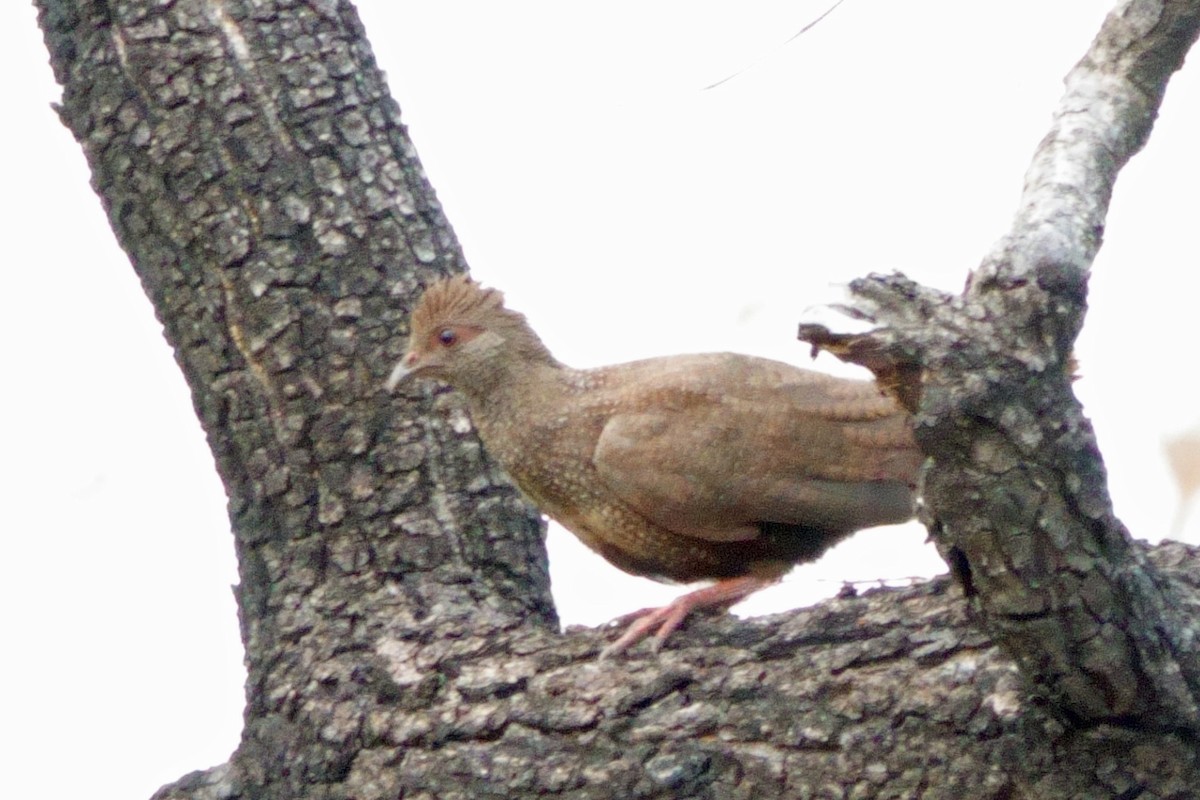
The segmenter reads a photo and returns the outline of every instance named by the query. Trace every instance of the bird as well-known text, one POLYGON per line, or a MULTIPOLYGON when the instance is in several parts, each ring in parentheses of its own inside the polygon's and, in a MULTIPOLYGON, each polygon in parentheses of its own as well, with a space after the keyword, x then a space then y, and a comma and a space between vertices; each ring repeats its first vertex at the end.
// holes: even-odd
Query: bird
POLYGON ((1182 534, 1192 500, 1200 490, 1200 426, 1170 437, 1162 442, 1169 467, 1176 481, 1179 491, 1179 502, 1170 530, 1170 536, 1178 537, 1182 534))
POLYGON ((588 369, 574 369, 557 361, 520 312, 506 308, 503 294, 460 274, 430 283, 412 309, 407 349, 386 380, 387 392, 414 378, 435 378, 461 393, 483 444, 533 504, 617 568, 634 575, 675 583, 713 582, 659 608, 644 609, 618 619, 629 626, 600 656, 610 657, 651 636, 657 650, 694 610, 724 609, 778 580, 796 564, 815 560, 836 542, 863 528, 903 522, 914 515, 916 485, 922 457, 914 441, 912 417, 872 381, 837 377, 778 361, 734 353, 671 355, 588 369))

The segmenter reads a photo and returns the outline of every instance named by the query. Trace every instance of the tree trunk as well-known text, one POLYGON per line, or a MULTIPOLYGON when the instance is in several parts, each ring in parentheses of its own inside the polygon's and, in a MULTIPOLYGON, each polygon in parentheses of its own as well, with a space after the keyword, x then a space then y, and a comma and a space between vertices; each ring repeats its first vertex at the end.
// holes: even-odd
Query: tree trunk
POLYGON ((857 283, 862 309, 885 326, 868 337, 844 338, 810 327, 805 335, 876 368, 913 408, 928 461, 923 515, 958 580, 852 597, 754 623, 699 619, 662 654, 596 662, 608 631, 557 632, 539 520, 481 449, 460 403, 445 391, 386 398, 381 382, 404 345, 407 315, 421 284, 466 265, 379 74, 352 6, 332 0, 37 0, 62 99, 62 118, 82 144, 113 227, 152 300, 187 380, 227 491, 240 568, 238 600, 248 671, 244 737, 229 763, 163 787, 158 798, 633 797, 1192 797, 1200 784, 1197 623, 1196 553, 1178 544, 1145 554, 1111 514, 1096 444, 1070 390, 1069 349, 1082 323, 1086 282, 1117 170, 1145 140, 1167 80, 1197 35, 1200 3, 1128 3, 1114 13, 1071 79, 1054 129, 1039 151, 1012 236, 979 268, 962 297, 944 297, 895 276, 857 283))

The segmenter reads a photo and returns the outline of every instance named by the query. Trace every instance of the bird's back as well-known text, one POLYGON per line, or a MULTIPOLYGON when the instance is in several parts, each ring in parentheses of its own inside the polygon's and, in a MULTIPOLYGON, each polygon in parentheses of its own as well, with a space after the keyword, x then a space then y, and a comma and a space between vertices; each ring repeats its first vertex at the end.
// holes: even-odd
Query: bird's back
POLYGON ((485 442, 534 502, 614 564, 631 573, 683 581, 783 570, 793 563, 812 559, 852 530, 908 519, 912 512, 912 489, 919 461, 906 415, 872 383, 837 378, 764 359, 723 353, 656 358, 588 370, 560 369, 544 386, 527 386, 525 410, 494 420, 495 411, 475 410, 485 442))

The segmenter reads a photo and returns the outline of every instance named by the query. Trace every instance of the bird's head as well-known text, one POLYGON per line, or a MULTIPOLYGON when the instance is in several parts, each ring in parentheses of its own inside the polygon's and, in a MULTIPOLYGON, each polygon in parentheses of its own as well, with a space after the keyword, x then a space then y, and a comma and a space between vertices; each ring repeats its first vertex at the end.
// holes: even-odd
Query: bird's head
POLYGON ((516 367, 532 362, 556 363, 521 314, 505 308, 502 293, 497 290, 483 287, 463 274, 437 281, 428 287, 416 305, 410 320, 410 337, 406 352, 389 376, 386 386, 390 393, 402 382, 414 377, 428 377, 442 380, 469 395, 489 391, 496 381, 516 367))

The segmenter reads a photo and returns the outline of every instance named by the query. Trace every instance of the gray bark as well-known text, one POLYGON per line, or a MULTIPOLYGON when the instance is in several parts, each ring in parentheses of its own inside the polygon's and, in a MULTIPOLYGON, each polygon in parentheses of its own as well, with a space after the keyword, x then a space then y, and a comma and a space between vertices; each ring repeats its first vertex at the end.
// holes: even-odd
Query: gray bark
POLYGON ((757 622, 698 619, 661 654, 595 662, 608 630, 556 632, 539 521, 482 451, 456 398, 441 391, 387 399, 380 384, 404 343, 407 312, 424 281, 466 267, 349 4, 333 0, 38 0, 47 46, 64 93, 61 114, 90 161, 94 185, 175 349, 227 490, 240 567, 238 601, 249 675, 243 741, 227 764, 183 777, 158 798, 631 797, 1193 797, 1200 780, 1196 748, 1195 552, 1176 544, 1146 556, 1109 510, 1100 455, 1070 390, 1068 352, 1082 321, 1086 278, 1117 169, 1144 141, 1168 78, 1197 34, 1198 3, 1130 3, 1114 14, 1071 80, 1056 127, 1039 152, 1013 234, 982 266, 961 298, 941 296, 893 276, 857 283, 864 310, 886 326, 868 338, 848 339, 810 328, 806 335, 875 366, 917 411, 921 444, 930 457, 923 514, 959 580, 852 597, 757 622))
POLYGON ((1088 271, 1101 243, 1108 205, 1119 170, 1146 142, 1171 74, 1180 67, 1200 27, 1200 3, 1125 3, 1110 15, 1086 55, 1070 73, 1051 128, 1034 155, 1013 227, 972 274, 962 295, 952 296, 920 287, 900 276, 872 276, 853 285, 857 312, 889 328, 869 337, 833 337, 821 328, 803 327, 802 337, 881 369, 917 415, 919 442, 927 456, 922 517, 944 557, 962 581, 985 629, 1008 653, 1058 712, 1079 725, 1112 720, 1141 727, 1200 731, 1200 656, 1196 605, 1146 562, 1111 509, 1103 464, 1093 431, 1072 391, 1072 347, 1084 319, 1088 271))

